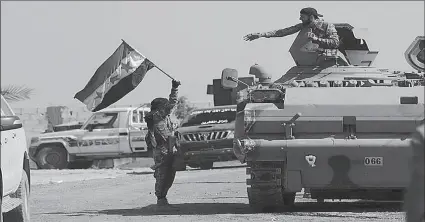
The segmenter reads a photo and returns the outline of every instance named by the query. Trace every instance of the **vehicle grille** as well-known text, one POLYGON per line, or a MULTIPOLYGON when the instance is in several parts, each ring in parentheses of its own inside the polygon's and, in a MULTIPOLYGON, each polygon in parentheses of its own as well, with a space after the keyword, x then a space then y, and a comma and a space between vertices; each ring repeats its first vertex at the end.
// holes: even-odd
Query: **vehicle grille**
POLYGON ((196 133, 192 133, 184 134, 183 137, 186 141, 204 141, 217 140, 224 139, 229 135, 229 131, 214 131, 212 132, 196 133))

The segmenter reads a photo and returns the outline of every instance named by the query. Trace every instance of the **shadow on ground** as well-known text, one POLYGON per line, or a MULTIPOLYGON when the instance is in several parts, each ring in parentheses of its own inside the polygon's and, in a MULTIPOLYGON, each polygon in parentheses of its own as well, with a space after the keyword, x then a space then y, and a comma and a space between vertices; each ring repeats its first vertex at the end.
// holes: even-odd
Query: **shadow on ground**
MULTIPOLYGON (((243 164, 239 165, 225 166, 215 166, 210 170, 219 169, 225 169, 240 168, 247 167, 246 164, 242 165, 243 164)), ((194 171, 203 170, 205 169, 196 168, 192 168, 187 171, 194 171)), ((206 170, 208 170, 207 168, 206 170)))
MULTIPOLYGON (((172 215, 204 215, 227 214, 248 214, 259 213, 253 211, 248 204, 240 203, 185 203, 181 204, 173 204, 174 208, 166 207, 158 207, 153 204, 141 208, 123 209, 109 209, 97 211, 89 211, 66 213, 46 213, 49 214, 58 214, 70 216, 107 215, 134 216, 172 215)), ((306 216, 329 217, 336 217, 340 218, 345 217, 363 219, 377 219, 378 217, 363 215, 367 212, 399 212, 401 208, 400 203, 366 203, 362 202, 348 203, 310 203, 297 203, 295 207, 284 212, 272 213, 278 215, 306 216), (354 213, 350 215, 344 215, 338 214, 339 212, 354 213)))
MULTIPOLYGON (((239 168, 246 167, 246 165, 239 165, 241 166, 237 165, 239 166, 222 166, 214 167, 210 170, 226 169, 239 168)), ((153 171, 149 171, 147 172, 132 172, 126 173, 129 175, 144 175, 153 174, 153 171)), ((204 169, 193 168, 190 168, 190 169, 185 170, 188 171, 199 171, 204 169)))

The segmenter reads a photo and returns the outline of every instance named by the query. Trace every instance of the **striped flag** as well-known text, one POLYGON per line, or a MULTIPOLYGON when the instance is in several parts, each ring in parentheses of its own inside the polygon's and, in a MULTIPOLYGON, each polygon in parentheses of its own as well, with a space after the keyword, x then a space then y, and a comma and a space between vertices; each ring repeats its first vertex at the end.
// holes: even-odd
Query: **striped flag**
POLYGON ((145 76, 147 72, 155 66, 154 64, 124 41, 123 41, 113 54, 100 66, 87 84, 84 89, 75 94, 74 98, 75 98, 84 103, 90 111, 94 112, 105 108, 121 99, 139 85, 145 76))

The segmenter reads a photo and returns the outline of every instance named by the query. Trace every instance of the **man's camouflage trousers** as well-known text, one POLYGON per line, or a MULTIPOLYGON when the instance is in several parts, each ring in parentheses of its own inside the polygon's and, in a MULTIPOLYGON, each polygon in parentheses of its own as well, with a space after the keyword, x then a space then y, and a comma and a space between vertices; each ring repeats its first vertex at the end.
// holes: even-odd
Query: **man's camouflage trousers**
POLYGON ((154 172, 154 176, 156 180, 155 187, 155 194, 159 200, 160 199, 165 198, 174 181, 176 173, 176 171, 173 165, 174 158, 167 158, 163 155, 160 154, 155 156, 154 157, 155 164, 159 164, 161 165, 157 168, 156 168, 154 172))

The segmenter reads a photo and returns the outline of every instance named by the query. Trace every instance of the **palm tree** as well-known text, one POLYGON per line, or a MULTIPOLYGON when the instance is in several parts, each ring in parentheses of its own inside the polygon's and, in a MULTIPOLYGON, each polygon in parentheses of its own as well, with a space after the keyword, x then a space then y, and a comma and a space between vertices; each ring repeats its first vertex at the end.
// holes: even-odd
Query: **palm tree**
POLYGON ((1 87, 1 95, 9 102, 16 102, 24 100, 29 99, 32 94, 34 90, 34 89, 26 87, 26 86, 9 85, 5 87, 1 87))

